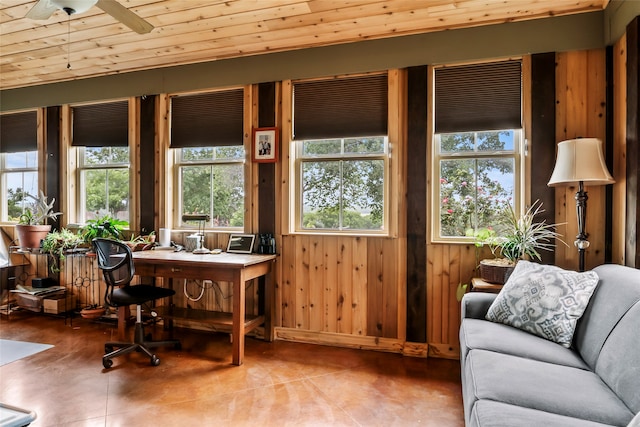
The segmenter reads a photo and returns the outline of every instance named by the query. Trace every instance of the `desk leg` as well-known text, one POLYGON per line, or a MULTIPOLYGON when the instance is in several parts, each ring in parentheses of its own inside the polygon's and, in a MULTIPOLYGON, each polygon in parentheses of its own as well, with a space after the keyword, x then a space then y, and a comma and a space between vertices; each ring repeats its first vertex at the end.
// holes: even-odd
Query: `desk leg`
POLYGON ((118 334, 118 340, 123 341, 127 341, 127 322, 130 316, 130 306, 121 306, 117 308, 117 312, 118 320, 117 318, 118 334))
POLYGON ((234 276, 233 286, 234 290, 233 299, 233 315, 232 336, 233 340, 232 345, 232 363, 239 366, 243 363, 244 355, 245 331, 245 280, 241 270, 238 270, 234 276))
POLYGON ((265 309, 264 314, 265 318, 264 327, 264 339, 269 342, 273 342, 275 336, 272 317, 275 312, 275 299, 272 272, 270 272, 265 275, 265 309))

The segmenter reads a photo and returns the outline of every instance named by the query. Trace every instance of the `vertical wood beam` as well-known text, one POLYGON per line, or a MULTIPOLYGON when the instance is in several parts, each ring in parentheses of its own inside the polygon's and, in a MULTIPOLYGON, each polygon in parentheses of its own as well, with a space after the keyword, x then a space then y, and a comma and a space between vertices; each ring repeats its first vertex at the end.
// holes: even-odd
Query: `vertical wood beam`
MULTIPOLYGON (((61 153, 60 130, 61 110, 60 106, 45 107, 44 119, 45 133, 44 150, 46 157, 44 166, 45 174, 45 182, 44 189, 49 201, 55 199, 53 208, 55 213, 62 211, 60 198, 61 190, 60 169, 61 153)), ((63 223, 59 216, 54 220, 48 220, 53 229, 59 229, 63 223)))
POLYGON ((417 66, 408 68, 407 113, 407 126, 408 130, 407 139, 407 176, 413 178, 407 180, 407 208, 406 212, 407 234, 407 255, 406 259, 407 277, 407 323, 406 327, 407 341, 427 343, 426 324, 426 292, 426 259, 427 255, 426 236, 427 225, 426 218, 427 210, 426 191, 427 171, 427 81, 428 73, 427 66, 417 66))
POLYGON ((640 99, 638 95, 640 88, 640 18, 636 17, 627 27, 627 88, 626 97, 627 101, 626 134, 627 161, 626 168, 626 233, 625 261, 628 266, 636 268, 640 267, 640 229, 639 225, 640 215, 640 204, 638 200, 640 157, 640 127, 638 123, 640 119, 640 99))
MULTIPOLYGON (((155 175, 156 161, 140 161, 139 192, 139 222, 140 234, 146 234, 156 229, 155 217, 156 219, 155 210, 156 203, 155 196, 155 175)), ((140 107, 140 118, 139 153, 140 159, 155 159, 156 119, 156 107, 157 95, 148 95, 141 98, 140 107)), ((134 216, 133 211, 129 215, 134 216)))
MULTIPOLYGON (((275 163, 260 163, 258 166, 258 216, 257 220, 258 226, 258 230, 253 230, 262 233, 272 233, 275 237, 276 225, 275 163)), ((268 82, 258 84, 258 127, 272 127, 276 125, 276 82, 268 82)), ((258 286, 259 314, 264 314, 266 303, 271 305, 274 300, 272 294, 268 299, 265 294, 266 286, 265 277, 260 277, 258 286)), ((274 314, 273 308, 270 312, 274 314)))
MULTIPOLYGON (((531 56, 531 139, 530 144, 531 164, 536 166, 531 168, 531 201, 539 200, 543 204, 544 212, 540 214, 538 220, 543 220, 548 224, 554 223, 555 201, 555 190, 546 185, 551 176, 555 162, 556 144, 555 140, 556 128, 555 102, 556 90, 555 74, 556 64, 556 59, 554 51, 549 53, 535 54, 531 56)), ((546 264, 555 264, 555 252, 549 251, 541 251, 542 262, 546 264)))

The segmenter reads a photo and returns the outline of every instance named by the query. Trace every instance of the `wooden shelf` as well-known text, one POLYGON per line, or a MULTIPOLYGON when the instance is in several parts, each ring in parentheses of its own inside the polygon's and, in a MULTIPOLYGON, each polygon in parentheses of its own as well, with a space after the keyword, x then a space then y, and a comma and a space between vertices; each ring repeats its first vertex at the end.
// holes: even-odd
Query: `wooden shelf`
MULTIPOLYGON (((160 317, 170 320, 181 320, 191 322, 201 323, 215 326, 216 330, 232 333, 233 317, 232 313, 176 307, 170 307, 162 306, 154 309, 160 317)), ((264 323, 265 316, 255 316, 247 315, 245 318, 245 333, 247 333, 264 323)))

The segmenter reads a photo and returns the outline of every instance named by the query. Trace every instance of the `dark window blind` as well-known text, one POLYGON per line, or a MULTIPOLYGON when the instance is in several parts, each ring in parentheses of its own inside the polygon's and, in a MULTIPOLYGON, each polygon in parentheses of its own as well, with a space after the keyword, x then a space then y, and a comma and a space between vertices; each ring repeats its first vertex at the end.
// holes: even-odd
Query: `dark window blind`
POLYGON ((294 139, 300 140, 383 135, 387 135, 388 87, 387 74, 379 75, 314 81, 294 83, 294 139))
POLYGON ((73 131, 72 146, 100 147, 106 147, 113 146, 124 147, 128 146, 128 101, 119 101, 115 102, 78 106, 72 108, 73 118, 73 131))
POLYGON ((37 111, 28 111, 19 113, 5 114, 0 115, 0 152, 7 153, 29 151, 37 151, 37 111))
POLYGON ((242 145, 244 129, 243 122, 244 115, 243 111, 244 93, 243 89, 180 96, 176 96, 171 99, 171 141, 170 146, 174 148, 216 146, 242 145))
POLYGON ((435 133, 445 133, 506 129, 518 129, 522 127, 521 112, 521 61, 506 61, 494 63, 449 67, 437 69, 435 73, 435 133))

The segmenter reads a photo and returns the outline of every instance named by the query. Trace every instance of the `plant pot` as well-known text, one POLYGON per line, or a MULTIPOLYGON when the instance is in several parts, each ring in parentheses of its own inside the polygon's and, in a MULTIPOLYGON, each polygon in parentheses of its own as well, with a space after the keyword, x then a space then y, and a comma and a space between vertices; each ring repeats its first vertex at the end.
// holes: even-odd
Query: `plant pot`
POLYGON ((105 313, 105 308, 101 306, 100 307, 90 308, 89 307, 82 309, 80 313, 83 318, 88 319, 96 319, 104 315, 105 313))
POLYGON ((17 236, 19 241, 19 246, 21 250, 26 251, 30 249, 35 249, 40 248, 42 239, 44 240, 51 229, 51 225, 33 225, 17 224, 15 227, 17 236))
POLYGON ((480 275, 483 280, 490 283, 499 284, 505 284, 514 269, 515 264, 508 260, 503 258, 498 258, 496 259, 486 259, 480 261, 480 275))

